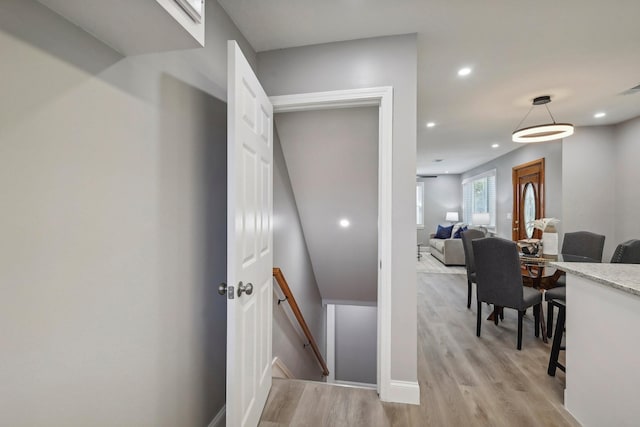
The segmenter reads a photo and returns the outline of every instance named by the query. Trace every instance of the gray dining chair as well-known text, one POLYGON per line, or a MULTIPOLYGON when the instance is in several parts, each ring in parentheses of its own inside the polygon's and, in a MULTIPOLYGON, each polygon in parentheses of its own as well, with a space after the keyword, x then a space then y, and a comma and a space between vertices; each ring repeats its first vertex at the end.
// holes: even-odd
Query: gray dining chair
POLYGON ((542 295, 538 290, 523 286, 521 267, 518 250, 516 243, 501 238, 489 237, 472 241, 476 273, 477 303, 477 336, 480 337, 481 327, 481 315, 482 302, 493 304, 495 308, 494 321, 497 325, 498 319, 497 314, 500 308, 511 308, 518 311, 518 324, 517 349, 522 350, 522 335, 523 317, 527 308, 533 307, 535 322, 535 336, 539 337, 540 325, 540 312, 542 300, 542 295))
POLYGON ((460 233, 462 239, 465 258, 465 263, 467 275, 468 291, 467 308, 471 308, 472 290, 472 283, 476 283, 475 263, 474 260, 472 244, 472 240, 486 237, 485 233, 479 230, 473 229, 469 229, 460 233))
POLYGON ((611 263, 634 264, 640 264, 640 239, 632 239, 622 243, 618 245, 611 259, 611 263))
MULTIPOLYGON (((640 264, 640 239, 631 239, 618 245, 610 261, 611 263, 634 264, 640 264)), ((545 292, 545 301, 547 301, 547 335, 550 339, 552 335, 554 305, 552 303, 553 300, 561 301, 566 303, 566 287, 562 285, 566 283, 562 281, 561 286, 549 290, 545 292)), ((604 235, 602 239, 604 242, 604 235)))
POLYGON ((590 258, 598 262, 602 262, 602 257, 605 240, 605 236, 587 231, 579 231, 573 232, 565 233, 561 252, 563 254, 581 256, 590 258))
MULTIPOLYGON (((605 240, 605 236, 586 231, 578 231, 576 232, 565 233, 561 253, 563 255, 573 255, 590 258, 596 262, 601 262, 605 240)), ((566 276, 564 274, 556 276, 555 287, 545 292, 545 301, 547 301, 547 335, 550 339, 553 329, 554 307, 551 301, 553 300, 566 301, 566 276)), ((567 259, 566 262, 572 262, 567 259)))

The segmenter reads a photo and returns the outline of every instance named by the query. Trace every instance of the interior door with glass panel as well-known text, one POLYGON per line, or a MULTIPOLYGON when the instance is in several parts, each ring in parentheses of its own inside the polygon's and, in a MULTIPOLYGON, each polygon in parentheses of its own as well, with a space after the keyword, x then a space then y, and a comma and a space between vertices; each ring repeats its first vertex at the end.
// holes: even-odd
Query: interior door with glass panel
POLYGON ((515 241, 524 239, 537 238, 541 238, 541 232, 533 228, 533 220, 544 217, 544 158, 514 167, 512 171, 513 199, 513 206, 512 239, 515 241))
POLYGON ((272 226, 273 108, 252 69, 235 41, 228 41, 228 177, 227 284, 226 288, 227 306, 227 365, 226 426, 240 427, 257 426, 271 386, 272 326, 272 304, 273 232, 272 226))

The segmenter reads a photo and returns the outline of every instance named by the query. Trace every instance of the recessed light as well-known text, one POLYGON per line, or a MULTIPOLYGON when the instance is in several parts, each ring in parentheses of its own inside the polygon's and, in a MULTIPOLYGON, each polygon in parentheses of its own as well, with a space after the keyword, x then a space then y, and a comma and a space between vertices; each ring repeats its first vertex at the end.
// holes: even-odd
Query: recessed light
POLYGON ((499 144, 495 143, 490 146, 493 148, 498 148, 499 146, 499 144))
POLYGON ((342 219, 340 219, 339 224, 341 227, 346 228, 350 226, 350 221, 348 219, 344 218, 342 219))
POLYGON ((449 171, 445 171, 445 174, 449 174, 449 171))
POLYGON ((472 71, 471 68, 467 67, 465 67, 458 70, 458 75, 461 76, 468 76, 471 72, 472 71))
POLYGON ((604 112, 599 112, 594 114, 594 118, 601 118, 606 116, 606 113, 604 112))
POLYGON ((436 163, 442 162, 444 159, 434 159, 433 162, 436 163))
POLYGON ((431 128, 435 126, 435 123, 433 122, 429 122, 425 125, 429 128, 431 128))

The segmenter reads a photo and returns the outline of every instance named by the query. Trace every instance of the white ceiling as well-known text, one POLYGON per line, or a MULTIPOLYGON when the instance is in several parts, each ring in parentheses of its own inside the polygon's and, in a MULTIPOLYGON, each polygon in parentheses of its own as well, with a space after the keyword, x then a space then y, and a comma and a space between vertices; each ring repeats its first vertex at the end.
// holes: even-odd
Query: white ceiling
POLYGON ((376 302, 377 296, 377 267, 378 115, 376 107, 275 114, 275 127, 279 136, 316 280, 323 299, 376 302), (349 219, 351 225, 347 228, 339 227, 339 220, 343 218, 349 219))
MULTIPOLYGON (((418 33, 418 174, 461 173, 520 146, 510 141, 511 133, 528 111, 532 97, 551 94, 553 101, 549 106, 556 120, 582 126, 614 124, 640 115, 640 94, 621 95, 625 90, 640 84, 640 0, 540 0, 527 2, 510 0, 477 1, 463 0, 296 0, 218 0, 254 48, 259 51, 378 36, 411 33, 418 33), (474 71, 466 78, 457 77, 457 69, 469 65, 474 71), (594 119, 593 113, 605 110, 606 118, 594 119), (428 121, 436 122, 435 128, 425 128, 428 121), (490 147, 493 142, 501 145, 496 150, 490 147), (434 159, 445 159, 435 164, 434 159)), ((542 107, 537 107, 524 125, 532 125, 549 119, 542 107)))

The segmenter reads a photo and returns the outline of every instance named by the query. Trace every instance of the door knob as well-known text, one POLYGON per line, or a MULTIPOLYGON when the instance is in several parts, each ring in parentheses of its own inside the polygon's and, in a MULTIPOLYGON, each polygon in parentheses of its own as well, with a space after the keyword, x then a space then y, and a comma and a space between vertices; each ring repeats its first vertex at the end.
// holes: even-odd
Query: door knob
POLYGON ((225 295, 227 291, 227 284, 223 282, 218 287, 218 291, 219 295, 225 295))
POLYGON ((253 291, 253 286, 250 282, 245 285, 241 282, 239 282, 238 287, 238 297, 240 297, 244 293, 248 295, 251 295, 253 291))

